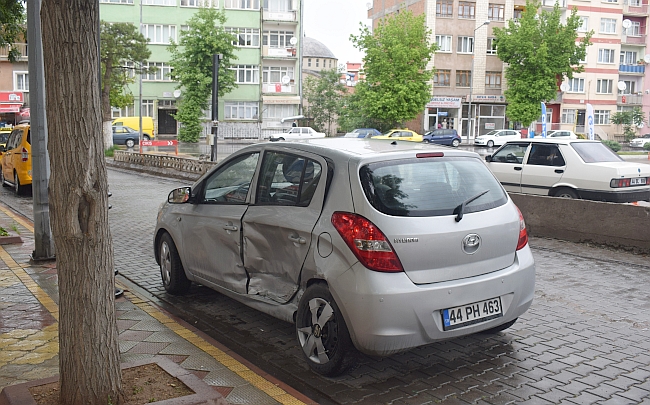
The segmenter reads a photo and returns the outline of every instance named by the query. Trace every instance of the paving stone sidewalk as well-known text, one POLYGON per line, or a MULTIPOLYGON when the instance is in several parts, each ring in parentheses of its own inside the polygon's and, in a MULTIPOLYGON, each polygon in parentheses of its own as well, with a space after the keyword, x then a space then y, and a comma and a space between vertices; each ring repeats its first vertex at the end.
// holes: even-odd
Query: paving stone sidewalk
MULTIPOLYGON (((145 298, 131 291, 129 285, 119 285, 125 289, 125 294, 116 300, 116 314, 119 333, 119 345, 122 361, 130 362, 157 356, 164 356, 190 371, 223 395, 229 404, 315 404, 311 400, 253 366, 222 345, 189 326, 167 314, 145 298)), ((7 386, 48 377, 58 374, 58 306, 56 263, 30 264, 30 255, 34 248, 33 226, 29 220, 16 214, 0 203, 0 226, 20 235, 23 240, 22 244, 0 245, 0 390, 7 386)))

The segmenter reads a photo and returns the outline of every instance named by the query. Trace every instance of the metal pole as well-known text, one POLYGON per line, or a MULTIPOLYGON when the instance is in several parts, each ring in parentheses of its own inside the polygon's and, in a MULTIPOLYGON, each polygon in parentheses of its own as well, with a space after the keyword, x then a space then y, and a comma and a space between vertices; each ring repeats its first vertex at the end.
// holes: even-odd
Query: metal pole
POLYGON ((221 57, 222 59, 222 54, 214 54, 213 57, 212 92, 212 109, 211 113, 212 123, 212 129, 213 141, 211 149, 211 161, 216 163, 217 157, 217 145, 218 123, 218 73, 221 57))
MULTIPOLYGON (((143 137, 142 122, 142 107, 143 103, 142 92, 142 83, 143 65, 143 61, 140 61, 139 78, 139 144, 139 152, 142 153, 142 141, 143 137)), ((139 17, 140 31, 142 34, 143 24, 143 10, 142 6, 144 0, 139 0, 139 17)))
POLYGON ((32 180, 34 227, 35 244, 31 259, 36 261, 53 259, 55 255, 55 249, 51 231, 49 211, 48 183, 50 174, 49 161, 47 150, 47 141, 48 135, 45 102, 45 89, 44 68, 40 18, 41 0, 27 1, 28 44, 28 57, 30 93, 30 121, 32 164, 32 180))
MULTIPOLYGON (((473 124, 472 103, 473 86, 475 53, 473 48, 472 53, 472 59, 470 77, 470 88, 469 99, 468 122, 469 127, 467 134, 467 143, 469 144, 470 135, 474 135, 475 124, 473 124)), ((475 49, 476 38, 475 40, 476 31, 483 26, 488 25, 491 21, 487 20, 480 25, 474 29, 473 41, 472 45, 475 49)))

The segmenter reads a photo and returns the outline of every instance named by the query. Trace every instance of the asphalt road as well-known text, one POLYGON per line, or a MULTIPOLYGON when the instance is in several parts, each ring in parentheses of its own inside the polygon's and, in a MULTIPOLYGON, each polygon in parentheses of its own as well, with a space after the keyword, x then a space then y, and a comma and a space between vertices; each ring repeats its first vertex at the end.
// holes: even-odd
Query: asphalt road
MULTIPOLYGON (((586 245, 532 237, 531 244, 537 265, 536 296, 531 309, 510 329, 495 335, 477 335, 430 345, 385 358, 360 357, 354 368, 344 375, 333 379, 321 377, 309 371, 296 342, 293 326, 250 309, 229 298, 201 286, 193 286, 187 295, 178 298, 164 292, 153 255, 152 240, 157 208, 171 190, 184 182, 113 169, 109 169, 109 183, 112 194, 110 217, 116 266, 124 280, 158 300, 161 306, 199 328, 260 367, 322 404, 501 404, 514 403, 549 404, 605 404, 650 403, 650 261, 648 257, 586 245)), ((31 218, 31 197, 16 197, 8 188, 0 190, 0 200, 31 218)))

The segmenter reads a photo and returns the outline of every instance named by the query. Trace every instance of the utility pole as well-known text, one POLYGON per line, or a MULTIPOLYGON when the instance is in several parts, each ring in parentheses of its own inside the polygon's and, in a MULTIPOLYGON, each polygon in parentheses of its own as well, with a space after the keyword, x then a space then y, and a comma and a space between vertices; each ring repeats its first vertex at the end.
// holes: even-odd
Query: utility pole
POLYGON ((55 249, 50 226, 48 187, 50 174, 49 157, 47 149, 47 141, 48 137, 45 101, 45 85, 43 55, 40 18, 41 0, 29 0, 27 4, 28 58, 30 94, 30 124, 31 140, 33 207, 35 248, 32 254, 32 260, 37 261, 54 259, 55 249))
POLYGON ((211 113, 212 117, 212 132, 211 159, 212 163, 217 161, 217 145, 218 123, 218 73, 221 60, 223 56, 222 54, 214 54, 213 57, 212 92, 212 108, 211 113))

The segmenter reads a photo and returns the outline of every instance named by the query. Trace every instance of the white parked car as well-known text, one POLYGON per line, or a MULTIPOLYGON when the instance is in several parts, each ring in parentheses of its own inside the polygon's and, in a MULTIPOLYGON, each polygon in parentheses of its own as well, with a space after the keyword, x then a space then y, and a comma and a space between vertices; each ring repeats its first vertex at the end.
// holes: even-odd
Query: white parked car
POLYGON ((621 202, 650 201, 650 165, 642 163, 626 162, 610 149, 599 141, 581 140, 571 140, 563 138, 545 138, 523 139, 506 143, 492 155, 486 156, 487 165, 503 185, 507 191, 570 198, 579 198, 598 201, 621 202))
MULTIPOLYGON (((574 139, 578 139, 577 135, 572 131, 568 130, 549 130, 551 131, 547 131, 547 138, 555 138, 574 139)), ((535 135, 534 138, 542 138, 541 134, 537 135, 535 135)))
POLYGON ((292 127, 288 132, 275 134, 270 137, 271 142, 272 141, 297 140, 306 139, 325 138, 325 133, 315 131, 312 127, 292 127))
POLYGON ((630 146, 633 147, 637 147, 642 148, 648 143, 650 143, 650 134, 646 134, 638 138, 636 138, 630 141, 630 146))
POLYGON ((489 147, 498 146, 502 145, 508 141, 512 141, 516 140, 521 139, 521 133, 515 130, 502 129, 491 131, 484 135, 481 135, 474 140, 474 144, 478 146, 485 146, 489 147))

